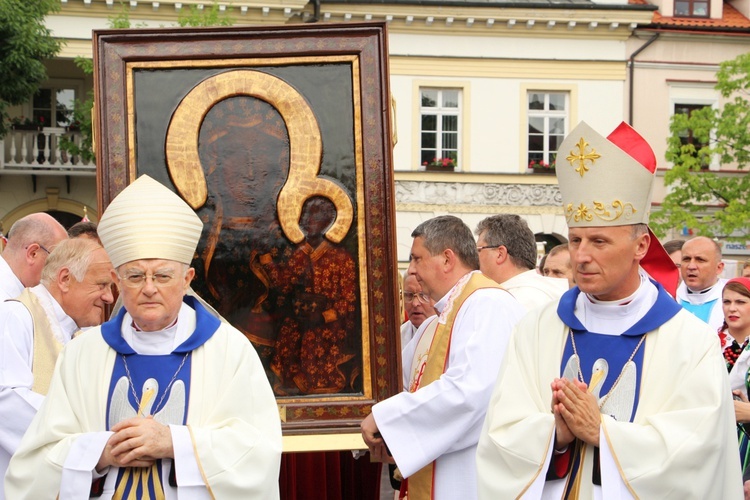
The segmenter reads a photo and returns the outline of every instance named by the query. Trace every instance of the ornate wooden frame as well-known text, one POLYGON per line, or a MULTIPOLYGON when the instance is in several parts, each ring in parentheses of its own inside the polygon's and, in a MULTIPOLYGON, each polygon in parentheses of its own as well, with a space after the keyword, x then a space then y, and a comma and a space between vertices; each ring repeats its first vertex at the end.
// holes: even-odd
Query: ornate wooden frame
MULTIPOLYGON (((334 244, 348 236, 355 251, 358 270, 358 292, 361 334, 362 391, 353 393, 277 396, 285 436, 354 433, 373 404, 400 391, 399 310, 390 122, 386 35, 384 23, 353 23, 345 25, 326 24, 192 29, 99 30, 94 32, 95 93, 95 137, 100 214, 120 191, 142 173, 147 173, 182 195, 197 210, 205 200, 208 189, 197 152, 200 129, 209 110, 218 100, 206 99, 206 95, 249 96, 266 101, 280 113, 289 132, 290 169, 276 203, 275 217, 293 245, 304 237, 298 224, 303 202, 310 190, 333 201, 338 216, 325 235, 334 244), (291 136, 309 137, 325 107, 286 81, 314 67, 351 71, 350 91, 336 99, 348 98, 353 114, 353 176, 343 181, 314 161, 316 153, 321 159, 336 138, 323 132, 323 154, 315 141, 300 141, 291 136), (148 111, 177 94, 180 104, 167 116, 148 111), (171 85, 143 84, 177 69, 189 77, 169 80, 171 85), (341 196, 343 182, 352 184, 349 196, 341 196), (253 80, 251 92, 244 77, 253 80), (309 101, 311 108, 298 112, 309 101), (191 91, 203 85, 203 93, 191 91)), ((144 217, 148 217, 148 203, 144 199, 144 217)))

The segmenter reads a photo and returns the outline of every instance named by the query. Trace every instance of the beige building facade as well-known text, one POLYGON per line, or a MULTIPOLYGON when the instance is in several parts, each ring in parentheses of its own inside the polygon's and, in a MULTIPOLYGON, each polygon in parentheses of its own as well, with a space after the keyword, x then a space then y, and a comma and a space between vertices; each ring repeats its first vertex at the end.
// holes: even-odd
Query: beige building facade
MULTIPOLYGON (((279 24, 302 22, 341 22, 382 21, 388 23, 390 79, 393 106, 395 191, 398 259, 406 267, 413 228, 422 221, 440 214, 458 214, 472 229, 484 216, 504 212, 521 214, 547 248, 566 239, 567 231, 555 178, 549 167, 559 142, 581 119, 605 133, 629 118, 654 147, 658 159, 663 159, 669 119, 678 103, 721 105, 712 85, 719 62, 748 50, 748 32, 718 35, 660 33, 654 42, 652 36, 666 29, 654 23, 668 7, 665 0, 658 7, 640 2, 572 0, 562 3, 483 4, 449 1, 427 5, 405 0, 387 4, 349 1, 315 2, 273 0, 267 3, 237 1, 217 4, 238 25, 279 24)), ((59 114, 49 114, 50 120, 41 131, 15 131, 4 138, 0 163, 0 222, 5 232, 15 220, 33 210, 67 212, 71 221, 85 212, 96 222, 96 165, 62 153, 56 148, 61 135, 79 140, 78 133, 55 120, 59 114)), ((172 26, 196 1, 161 1, 65 0, 60 12, 48 17, 47 26, 66 44, 58 57, 47 63, 49 80, 43 84, 43 97, 11 110, 11 116, 31 116, 72 104, 72 98, 84 99, 94 82, 73 63, 76 56, 91 57, 91 30, 109 28, 109 19, 125 10, 132 26, 172 26)), ((656 203, 664 193, 663 184, 656 190, 656 203)))

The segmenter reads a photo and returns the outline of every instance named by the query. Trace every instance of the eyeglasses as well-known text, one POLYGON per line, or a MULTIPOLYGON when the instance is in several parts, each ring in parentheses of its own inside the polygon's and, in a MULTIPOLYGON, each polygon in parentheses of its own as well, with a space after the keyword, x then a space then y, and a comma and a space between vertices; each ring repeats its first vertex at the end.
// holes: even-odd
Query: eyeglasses
POLYGON ((137 273, 129 273, 124 276, 117 275, 124 285, 130 288, 138 288, 144 286, 148 278, 150 278, 155 287, 165 287, 174 283, 176 277, 173 273, 159 272, 149 275, 145 273, 137 273))
MULTIPOLYGON (((40 248, 46 252, 49 255, 51 252, 42 245, 40 243, 36 243, 38 246, 40 248)), ((29 248, 27 247, 31 245, 28 245, 23 249, 27 249, 29 248)))
POLYGON ((413 301, 416 296, 419 302, 427 304, 430 300, 428 296, 422 292, 417 293, 409 292, 403 292, 404 301, 408 303, 414 302, 413 301))
POLYGON ((492 249, 500 247, 504 245, 487 245, 483 246, 477 246, 477 251, 480 252, 485 249, 492 249))

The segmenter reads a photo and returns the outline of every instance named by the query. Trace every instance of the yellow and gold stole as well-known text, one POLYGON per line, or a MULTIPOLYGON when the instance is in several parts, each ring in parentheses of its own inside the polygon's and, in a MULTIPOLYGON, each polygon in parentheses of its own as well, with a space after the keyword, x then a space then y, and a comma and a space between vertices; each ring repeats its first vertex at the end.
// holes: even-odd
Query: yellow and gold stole
MULTIPOLYGON (((451 292, 444 309, 438 318, 428 325, 419 340, 412 362, 409 391, 413 392, 439 379, 447 367, 454 321, 463 304, 476 290, 488 288, 502 288, 496 282, 478 272, 474 272, 466 275, 460 279, 451 292)), ((433 498, 434 472, 434 461, 409 477, 407 494, 409 500, 428 500, 433 498)))
POLYGON ((16 300, 27 308, 32 317, 33 323, 33 353, 32 368, 33 378, 32 391, 44 395, 48 392, 49 387, 57 358, 63 346, 54 336, 46 312, 36 296, 27 287, 16 300))

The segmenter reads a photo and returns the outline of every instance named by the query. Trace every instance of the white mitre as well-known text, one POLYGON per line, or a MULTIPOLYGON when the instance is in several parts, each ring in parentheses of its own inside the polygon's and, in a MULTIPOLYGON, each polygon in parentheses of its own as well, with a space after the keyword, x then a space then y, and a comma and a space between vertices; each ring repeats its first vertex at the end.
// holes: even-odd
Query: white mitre
MULTIPOLYGON (((651 198, 657 161, 652 149, 645 139, 624 121, 606 138, 582 121, 563 141, 556 156, 556 172, 568 228, 604 227, 648 224, 651 206, 651 198)), ((639 264, 674 297, 676 293, 679 271, 653 232, 649 228, 650 242, 647 252, 639 264)))
POLYGON ((656 159, 648 143, 633 129, 624 122, 606 138, 582 121, 563 141, 556 156, 556 171, 566 219, 569 227, 592 227, 629 225, 641 223, 648 225, 656 159))
POLYGON ((100 220, 97 228, 98 234, 115 268, 127 262, 144 259, 159 259, 170 260, 188 264, 192 261, 204 224, 191 208, 176 194, 165 186, 146 175, 142 175, 117 195, 106 209, 100 220))

